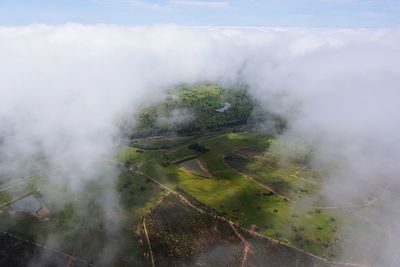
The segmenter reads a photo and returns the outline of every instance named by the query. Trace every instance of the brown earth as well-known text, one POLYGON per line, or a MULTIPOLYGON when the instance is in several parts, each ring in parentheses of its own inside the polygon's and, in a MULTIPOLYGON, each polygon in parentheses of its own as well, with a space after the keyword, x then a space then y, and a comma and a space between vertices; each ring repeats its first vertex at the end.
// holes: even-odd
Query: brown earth
POLYGON ((222 219, 218 216, 209 213, 206 206, 204 212, 200 212, 181 200, 177 195, 171 193, 162 199, 159 205, 155 208, 145 217, 147 232, 155 266, 281 266, 332 266, 334 265, 320 258, 258 234, 241 228, 231 222, 222 219))

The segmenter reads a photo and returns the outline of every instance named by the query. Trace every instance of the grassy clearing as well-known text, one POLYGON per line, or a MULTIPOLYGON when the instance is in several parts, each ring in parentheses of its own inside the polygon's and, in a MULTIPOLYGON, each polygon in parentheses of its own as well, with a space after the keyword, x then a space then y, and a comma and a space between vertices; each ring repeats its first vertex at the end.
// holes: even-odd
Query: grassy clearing
MULTIPOLYGON (((308 198, 311 196, 317 196, 319 191, 319 184, 310 178, 301 178, 304 177, 310 177, 313 173, 305 166, 278 166, 279 163, 272 159, 264 157, 265 161, 257 161, 241 157, 234 153, 232 153, 225 157, 225 162, 234 169, 250 176, 259 182, 266 185, 279 194, 286 196, 297 201, 301 201, 302 198, 308 198)), ((314 203, 317 205, 322 203, 314 203)))
POLYGON ((134 225, 141 223, 141 217, 148 213, 151 209, 157 205, 161 198, 164 193, 164 191, 157 186, 150 182, 148 179, 141 175, 126 171, 122 171, 116 185, 117 189, 121 196, 120 200, 122 205, 126 212, 125 214, 130 222, 134 225))
POLYGON ((11 195, 8 192, 4 191, 2 192, 0 192, 0 206, 2 206, 11 201, 12 199, 11 195))

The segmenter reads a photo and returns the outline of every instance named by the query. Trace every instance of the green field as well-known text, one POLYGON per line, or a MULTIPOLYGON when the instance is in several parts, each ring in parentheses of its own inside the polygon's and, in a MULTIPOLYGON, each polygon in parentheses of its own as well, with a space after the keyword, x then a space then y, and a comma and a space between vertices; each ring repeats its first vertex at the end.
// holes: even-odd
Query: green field
MULTIPOLYGON (((135 134, 120 147, 117 154, 102 158, 99 165, 111 168, 96 179, 86 181, 79 190, 69 191, 65 183, 69 181, 67 177, 56 184, 48 184, 48 173, 34 174, 21 179, 15 184, 0 184, 0 226, 0 230, 14 233, 29 240, 45 243, 55 248, 91 263, 107 262, 107 266, 145 266, 149 265, 148 250, 143 237, 142 219, 157 208, 165 195, 172 192, 182 194, 244 228, 254 231, 278 241, 324 258, 332 260, 342 254, 346 244, 362 248, 366 251, 375 251, 374 242, 356 243, 347 237, 357 231, 357 225, 362 225, 364 230, 371 228, 371 233, 377 233, 367 221, 354 214, 359 211, 368 211, 369 206, 355 207, 330 207, 320 193, 324 177, 323 172, 314 170, 309 163, 310 149, 297 147, 290 143, 279 143, 278 138, 271 133, 267 134, 255 128, 253 122, 259 119, 256 114, 257 103, 249 97, 244 89, 229 90, 213 85, 200 85, 192 88, 181 87, 170 92, 169 98, 158 106, 145 107, 138 115, 140 123, 135 134), (12 211, 9 204, 33 192, 43 200, 50 212, 43 217, 12 211), (157 115, 170 116, 177 109, 187 109, 197 115, 190 121, 180 125, 168 124, 158 125, 157 115), (208 175, 201 176, 179 165, 180 163, 197 158, 208 175), (232 107, 223 113, 215 111, 225 102, 231 103, 232 107), (288 153, 287 148, 295 148, 302 153, 288 153), (175 135, 171 134, 169 130, 176 130, 175 135), (101 257, 109 255, 107 259, 101 257)), ((277 130, 282 130, 285 124, 283 120, 271 115, 272 120, 276 122, 277 130)), ((361 262, 364 254, 360 253, 345 259, 351 261, 361 262)), ((377 234, 368 242, 381 237, 377 234)))
MULTIPOLYGON (((105 209, 100 199, 96 202, 96 195, 104 195, 107 184, 106 176, 86 185, 82 194, 64 192, 62 187, 51 187, 52 194, 46 193, 45 178, 38 180, 33 188, 31 182, 27 189, 37 188, 47 197, 45 201, 51 211, 46 220, 25 214, 10 215, 6 212, 0 214, 1 230, 8 231, 45 243, 49 238, 56 238, 63 241, 55 245, 56 248, 94 263, 99 261, 98 252, 105 248, 111 237, 116 247, 115 257, 110 261, 114 265, 135 261, 139 265, 147 265, 142 255, 147 248, 137 243, 141 238, 136 232, 141 226, 141 218, 156 207, 167 191, 144 176, 148 175, 167 187, 187 194, 217 211, 228 219, 235 221, 242 227, 255 230, 265 235, 323 257, 332 259, 339 253, 341 248, 337 241, 342 239, 342 219, 354 220, 354 224, 358 223, 357 219, 349 216, 349 211, 337 209, 327 210, 314 207, 325 204, 319 199, 317 183, 322 179, 309 168, 298 162, 292 162, 283 166, 275 162, 280 155, 269 153, 269 148, 274 139, 270 136, 254 132, 236 132, 226 130, 207 133, 207 135, 174 140, 170 137, 151 141, 152 149, 146 150, 137 147, 148 146, 149 140, 136 140, 135 147, 122 147, 115 160, 106 164, 119 166, 120 173, 117 179, 111 184, 115 189, 120 207, 113 207, 109 210, 105 209), (178 163, 193 158, 201 159, 212 177, 200 176, 179 167, 178 163), (238 157, 235 153, 245 149, 250 150, 255 149, 256 153, 247 159, 238 157), (187 147, 193 142, 210 150, 203 154, 187 147), (59 196, 70 199, 60 208, 56 205, 59 196), (295 177, 310 178, 315 184, 311 184, 295 177), (271 186, 278 195, 259 185, 271 186), (255 180, 250 180, 244 173, 255 180), (80 240, 78 245, 74 240, 80 240)), ((9 199, 4 195, 5 200, 9 199)))
MULTIPOLYGON (((155 178, 162 183, 173 188, 180 188, 200 201, 216 209, 232 219, 238 221, 241 226, 248 228, 255 226, 264 234, 296 245, 314 253, 325 256, 331 252, 322 245, 332 243, 336 237, 335 231, 338 227, 340 217, 333 211, 323 211, 300 206, 296 207, 284 199, 273 194, 238 173, 224 163, 223 158, 231 152, 239 148, 252 147, 267 149, 271 141, 268 137, 252 133, 239 133, 217 134, 195 140, 211 150, 203 154, 194 152, 185 146, 171 152, 165 151, 156 153, 152 152, 151 160, 146 162, 146 152, 125 152, 124 157, 131 154, 130 158, 145 162, 140 168, 147 174, 155 178), (203 160, 213 177, 207 178, 199 176, 183 171, 177 166, 173 164, 168 164, 194 153, 203 160)), ((298 181, 292 178, 285 177, 289 185, 297 186, 298 181)), ((273 180, 277 180, 277 176, 273 176, 273 180)), ((285 174, 282 170, 280 175, 285 174)))
POLYGON ((122 154, 124 160, 129 159, 135 162, 138 166, 138 170, 156 179, 161 183, 175 189, 182 190, 200 201, 222 213, 228 218, 238 222, 243 227, 248 229, 252 228, 267 236, 277 239, 320 256, 332 259, 341 252, 341 246, 338 241, 348 242, 342 230, 343 220, 354 225, 358 223, 368 226, 365 222, 351 215, 355 210, 350 208, 328 207, 319 194, 319 188, 322 177, 316 172, 297 159, 283 165, 276 162, 280 155, 268 151, 270 144, 274 141, 272 137, 252 132, 233 133, 217 132, 207 136, 199 137, 192 141, 200 144, 210 149, 207 153, 200 153, 189 149, 187 145, 173 147, 169 150, 161 151, 138 152, 127 148, 122 154), (213 177, 209 178, 199 176, 181 169, 174 163, 187 157, 191 158, 195 155, 203 161, 213 177), (232 152, 244 148, 256 148, 260 152, 250 160, 243 159, 238 166, 230 166, 223 160, 227 155, 236 156, 232 152), (275 194, 237 172, 238 169, 258 182, 274 189, 279 195, 275 194), (146 155, 151 152, 151 156, 146 155))

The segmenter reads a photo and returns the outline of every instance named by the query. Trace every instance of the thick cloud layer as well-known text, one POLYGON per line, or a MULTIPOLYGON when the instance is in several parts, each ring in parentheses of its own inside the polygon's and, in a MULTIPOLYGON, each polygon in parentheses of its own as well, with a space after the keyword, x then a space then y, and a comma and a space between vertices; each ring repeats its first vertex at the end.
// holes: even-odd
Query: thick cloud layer
MULTIPOLYGON (((82 182, 97 177, 98 159, 111 152, 118 140, 118 121, 122 115, 138 106, 161 98, 166 89, 179 83, 216 82, 229 84, 239 81, 249 84, 252 94, 263 101, 264 105, 288 117, 289 127, 288 136, 295 136, 311 144, 315 151, 314 165, 329 170, 324 192, 331 201, 349 202, 371 194, 380 199, 388 210, 382 222, 395 228, 400 219, 392 209, 399 200, 388 200, 387 194, 398 195, 400 188, 400 108, 397 103, 400 98, 400 60, 400 29, 351 29, 190 28, 171 26, 158 26, 150 28, 71 25, 53 27, 40 25, 0 28, 0 173, 17 173, 23 170, 31 157, 40 153, 46 156, 52 165, 63 172, 71 189, 77 189, 82 182)), ((393 230, 393 235, 384 246, 398 249, 400 234, 393 230)), ((390 262, 397 261, 392 253, 384 256, 390 262)))

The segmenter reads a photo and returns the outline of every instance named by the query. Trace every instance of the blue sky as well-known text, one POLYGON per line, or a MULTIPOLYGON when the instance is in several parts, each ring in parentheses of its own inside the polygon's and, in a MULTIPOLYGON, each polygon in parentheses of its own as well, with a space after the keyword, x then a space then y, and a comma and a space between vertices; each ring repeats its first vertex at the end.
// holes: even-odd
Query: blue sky
POLYGON ((23 25, 35 23, 55 24, 74 23, 96 24, 100 23, 124 25, 149 25, 170 23, 182 25, 207 26, 285 26, 312 27, 389 27, 400 26, 400 0, 0 0, 0 25, 23 25))

